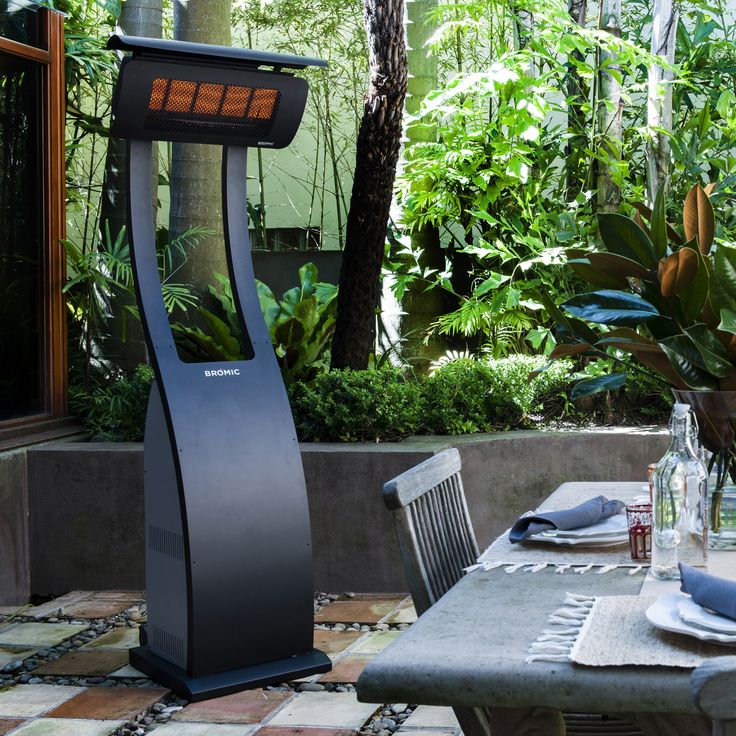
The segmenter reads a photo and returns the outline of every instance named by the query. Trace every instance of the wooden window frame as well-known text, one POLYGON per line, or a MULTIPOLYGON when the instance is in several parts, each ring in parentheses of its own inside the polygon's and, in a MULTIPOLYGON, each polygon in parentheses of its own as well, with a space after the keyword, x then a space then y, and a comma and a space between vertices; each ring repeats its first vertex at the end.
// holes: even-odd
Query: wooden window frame
POLYGON ((44 337, 41 356, 44 384, 42 388, 44 411, 37 414, 0 421, 0 449, 10 445, 14 439, 39 433, 50 439, 56 433, 69 434, 67 391, 67 342, 65 297, 62 290, 66 279, 66 259, 60 241, 65 238, 65 199, 66 195, 65 154, 64 15, 43 7, 38 11, 39 47, 35 47, 0 36, 0 51, 39 64, 41 71, 41 98, 42 184, 44 211, 42 238, 42 308, 40 328, 44 337))

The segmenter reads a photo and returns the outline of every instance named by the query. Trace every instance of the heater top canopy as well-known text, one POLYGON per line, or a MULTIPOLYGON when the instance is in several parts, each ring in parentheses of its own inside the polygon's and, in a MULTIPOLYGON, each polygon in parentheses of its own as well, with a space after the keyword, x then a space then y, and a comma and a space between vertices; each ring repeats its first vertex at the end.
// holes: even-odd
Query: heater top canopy
POLYGON ((107 47, 132 52, 122 63, 113 98, 111 135, 125 139, 155 140, 257 147, 283 148, 292 141, 304 112, 307 94, 307 82, 282 69, 303 69, 309 66, 327 66, 322 60, 250 50, 183 42, 113 35, 107 47))
POLYGON ((245 66, 251 68, 266 66, 272 67, 278 71, 282 69, 295 69, 300 70, 310 66, 327 67, 327 62, 321 59, 273 53, 255 50, 179 41, 165 40, 115 34, 108 40, 108 48, 116 50, 132 52, 134 56, 148 56, 166 60, 193 61, 216 61, 245 66))

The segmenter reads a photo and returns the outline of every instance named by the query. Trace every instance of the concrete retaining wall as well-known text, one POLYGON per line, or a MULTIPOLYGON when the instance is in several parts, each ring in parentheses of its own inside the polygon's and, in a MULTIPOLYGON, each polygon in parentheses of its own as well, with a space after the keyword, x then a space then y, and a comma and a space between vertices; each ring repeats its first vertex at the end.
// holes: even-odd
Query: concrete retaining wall
POLYGON ((26 449, 21 449, 0 453, 0 605, 13 605, 26 603, 29 594, 30 566, 28 547, 28 519, 26 465, 26 449))
MULTIPOLYGON (((532 508, 560 483, 570 480, 644 480, 646 465, 660 457, 666 448, 667 436, 656 430, 626 430, 581 432, 516 432, 458 437, 431 437, 377 445, 333 444, 305 444, 301 446, 309 497, 315 564, 315 588, 328 591, 388 592, 405 590, 391 519, 381 500, 382 484, 397 474, 446 447, 457 446, 462 455, 465 490, 480 546, 485 546, 522 512, 532 508)), ((57 443, 27 450, 30 523, 31 592, 41 594, 61 593, 73 589, 144 588, 144 566, 142 445, 134 444, 57 443)))

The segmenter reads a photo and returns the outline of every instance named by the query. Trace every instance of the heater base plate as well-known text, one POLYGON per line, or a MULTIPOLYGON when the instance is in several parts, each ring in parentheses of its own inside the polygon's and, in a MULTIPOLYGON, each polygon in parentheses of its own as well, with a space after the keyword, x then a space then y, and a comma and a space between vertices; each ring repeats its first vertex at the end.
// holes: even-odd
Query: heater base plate
POLYGON ((246 689, 293 680, 311 675, 329 671, 332 667, 331 659, 321 651, 314 649, 305 654, 199 677, 189 676, 186 671, 149 651, 146 644, 130 650, 130 664, 156 681, 170 688, 194 702, 224 695, 246 689))

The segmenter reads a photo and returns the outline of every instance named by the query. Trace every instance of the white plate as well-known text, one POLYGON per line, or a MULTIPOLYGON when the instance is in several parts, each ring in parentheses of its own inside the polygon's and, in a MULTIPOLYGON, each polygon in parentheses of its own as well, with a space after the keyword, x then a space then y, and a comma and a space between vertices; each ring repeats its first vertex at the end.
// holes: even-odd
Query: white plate
POLYGON ((687 623, 697 627, 705 629, 721 634, 736 636, 736 620, 731 619, 711 611, 699 605, 689 596, 678 603, 678 613, 681 619, 687 623))
POLYGON ((523 541, 530 542, 563 546, 576 546, 594 548, 612 547, 623 545, 628 545, 629 539, 628 534, 623 537, 599 538, 579 538, 575 539, 555 537, 547 537, 540 535, 534 535, 523 541))
POLYGON ((661 597, 646 610, 646 617, 651 624, 660 629, 691 636, 701 640, 715 642, 730 646, 736 646, 736 636, 732 635, 721 634, 691 625, 681 619, 678 610, 678 604, 691 596, 679 592, 661 597))
POLYGON ((605 537, 609 538, 626 536, 628 539, 628 529, 626 515, 618 514, 592 525, 566 530, 558 530, 558 529, 546 531, 534 536, 537 537, 542 535, 551 537, 575 539, 580 538, 588 538, 605 537))

